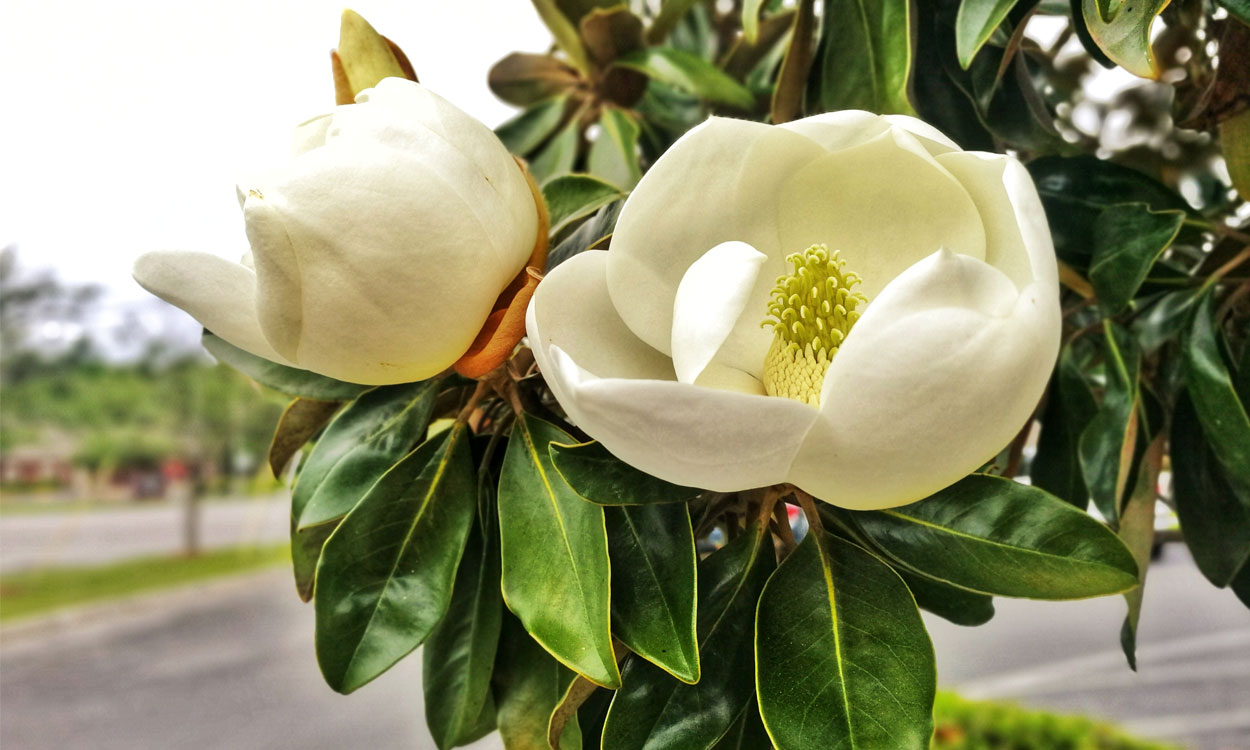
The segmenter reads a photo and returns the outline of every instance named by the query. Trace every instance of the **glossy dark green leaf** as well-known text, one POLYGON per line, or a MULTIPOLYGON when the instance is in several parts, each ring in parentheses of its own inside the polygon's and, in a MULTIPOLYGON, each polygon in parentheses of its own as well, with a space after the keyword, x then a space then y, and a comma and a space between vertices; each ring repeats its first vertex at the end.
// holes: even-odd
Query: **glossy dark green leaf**
POLYGON ((955 624, 967 626, 977 626, 989 621, 995 613, 992 597, 952 586, 900 567, 895 571, 904 581, 912 593, 918 606, 955 624))
POLYGON ((695 55, 668 47, 653 47, 630 53, 617 59, 616 65, 636 70, 651 78, 693 94, 707 101, 725 104, 744 109, 750 109, 754 104, 754 97, 751 92, 711 63, 695 55))
POLYGON ((583 746, 589 750, 593 749, 597 750, 600 746, 603 726, 609 706, 615 691, 599 688, 588 698, 584 701, 578 711, 577 722, 581 731, 583 746))
POLYGON ((499 584, 500 570, 497 527, 495 523, 494 485, 488 472, 479 484, 480 506, 484 512, 470 532, 455 580, 447 613, 430 634, 422 650, 426 724, 439 749, 446 750, 475 740, 494 728, 495 708, 490 683, 501 631, 502 601, 499 584))
POLYGON ((339 522, 332 522, 301 531, 292 528, 290 538, 292 565, 297 594, 303 602, 312 600, 316 572, 323 548, 326 541, 337 527, 339 522))
POLYGON ((1239 600, 1247 607, 1250 608, 1250 563, 1246 563, 1230 583, 1230 587, 1239 600))
POLYGON ((1154 538, 1155 508, 1158 496, 1157 481, 1162 461, 1165 437, 1161 434, 1150 442, 1139 463, 1136 481, 1121 511, 1117 534, 1132 554, 1139 571, 1137 585, 1124 593, 1128 611, 1121 630, 1121 645, 1130 667, 1136 671, 1136 636, 1143 598, 1145 581, 1149 565, 1154 538))
POLYGON ((530 160, 529 169, 540 185, 550 180, 571 173, 576 162, 581 140, 581 128, 578 120, 574 119, 569 121, 548 140, 530 160))
POLYGON ((599 135, 592 144, 588 156, 588 171, 623 190, 631 190, 642 176, 638 158, 638 141, 641 128, 633 116, 619 108, 608 106, 603 109, 599 121, 599 135))
POLYGON ((437 379, 402 385, 378 387, 349 404, 328 426, 301 469, 292 491, 292 516, 297 528, 303 530, 335 520, 347 514, 365 494, 377 479, 421 441, 426 433, 439 387, 437 379))
POLYGON ((997 476, 975 473, 925 500, 895 509, 854 513, 854 517, 861 531, 892 559, 950 585, 989 595, 1043 599, 1074 599, 1119 593, 1135 585, 1138 573, 1131 555, 1112 531, 1085 513, 1042 490, 997 476))
POLYGON ((1209 290, 1199 301, 1189 329, 1182 340, 1185 378, 1197 415, 1213 451, 1229 474, 1243 485, 1250 486, 1250 422, 1245 405, 1241 401, 1220 350, 1220 335, 1214 322, 1214 292, 1209 290))
POLYGON ((760 597, 756 620, 756 677, 760 714, 778 750, 823 750, 834 747, 892 750, 927 750, 933 730, 932 709, 936 691, 936 667, 932 645, 910 590, 886 563, 854 544, 814 530, 777 568, 760 597))
POLYGON ((552 444, 549 449, 552 461, 566 482, 584 499, 603 505, 633 505, 688 502, 700 494, 702 490, 669 483, 645 473, 618 459, 599 443, 593 441, 579 444, 552 444))
POLYGON ((1178 397, 1173 415, 1170 446, 1174 502, 1184 537, 1199 570, 1216 586, 1227 586, 1250 559, 1250 489, 1228 475, 1209 445, 1189 394, 1182 392, 1178 397))
POLYGON ((1191 318, 1191 312, 1198 299, 1198 291, 1195 287, 1164 293, 1143 309, 1142 313, 1134 317, 1131 328, 1134 337, 1145 355, 1150 355, 1166 343, 1179 335, 1191 318))
POLYGON ((601 208, 591 217, 585 221, 548 253, 547 270, 549 271, 571 257, 587 250, 601 248, 609 241, 623 202, 616 201, 601 208))
POLYGON ((624 196, 620 189, 596 177, 582 174, 572 174, 554 178, 544 184, 542 190, 550 215, 551 234, 556 235, 566 226, 572 222, 590 215, 605 205, 624 196))
POLYGON ((1099 304, 1107 315, 1119 313, 1131 302, 1156 261, 1171 244, 1181 229, 1185 214, 1180 211, 1153 212, 1144 204, 1116 204, 1104 209, 1095 222, 1093 230, 1094 248, 1088 276, 1098 295, 1099 304))
POLYGON ((1071 25, 1080 43, 1093 60, 1103 67, 1109 69, 1115 68, 1116 64, 1099 47, 1093 38, 1085 22, 1082 9, 1083 0, 1068 0, 1068 8, 1071 25))
POLYGON ((341 402, 296 398, 285 409, 275 430, 268 453, 268 463, 275 478, 280 476, 296 453, 326 425, 341 405, 341 402))
POLYGON ((622 685, 614 697, 603 729, 602 750, 657 750, 679 747, 683 750, 707 750, 725 735, 753 697, 753 616, 759 595, 776 562, 770 535, 755 525, 699 563, 698 635, 702 674, 699 684, 688 685, 643 659, 631 658, 624 670, 622 685))
POLYGON ((1041 196, 1058 254, 1062 259, 1084 266, 1095 249, 1094 225, 1105 207, 1123 203, 1145 203, 1152 211, 1190 210, 1183 198, 1163 184, 1136 170, 1088 155, 1072 157, 1049 156, 1033 160, 1027 165, 1041 196))
POLYGON ((1032 484, 1082 509, 1088 507, 1089 495, 1081 469, 1078 448, 1080 436, 1097 409, 1097 405, 1088 385, 1080 370, 1071 347, 1065 347, 1061 353, 1042 417, 1036 452, 1030 466, 1029 473, 1032 484))
POLYGON ((603 507, 585 501, 565 483, 552 464, 547 447, 551 442, 573 442, 570 435, 549 423, 527 414, 517 420, 506 452, 499 487, 499 520, 501 532, 503 594, 509 609, 520 618, 527 631, 555 657, 595 683, 615 689, 621 683, 610 637, 610 567, 603 507))
POLYGON ((753 700, 744 709, 739 717, 712 750, 772 750, 773 746, 760 716, 757 703, 753 700))
POLYGON ((281 365, 251 354, 235 347, 205 329, 201 341, 205 349, 218 360, 241 372, 261 384, 288 395, 324 401, 344 401, 352 399, 369 390, 371 386, 343 382, 305 370, 281 365))
POLYGON ((636 654, 689 683, 698 683, 700 672, 695 626, 696 578, 697 557, 689 513, 684 504, 624 506, 604 508, 613 573, 612 608, 613 633, 636 654))
POLYGON ((970 66, 972 59, 993 33, 1001 24, 1018 0, 961 0, 956 21, 956 46, 958 58, 962 67, 966 69, 970 66))
POLYGON ((1113 61, 1134 74, 1144 78, 1156 79, 1160 73, 1151 48, 1150 29, 1155 18, 1170 0, 1082 0, 1082 15, 1090 36, 1100 49, 1113 61))
POLYGON ((817 111, 832 111, 844 109, 862 109, 881 114, 914 112, 907 98, 908 79, 912 61, 909 0, 827 0, 823 7, 821 37, 811 77, 810 98, 817 111))
POLYGON ((1131 337, 1117 324, 1104 320, 1104 348, 1106 381, 1102 401, 1098 410, 1083 431, 1079 440, 1078 448, 1084 481, 1095 504, 1105 519, 1112 520, 1117 518, 1119 504, 1127 485, 1138 427, 1139 379, 1141 363, 1140 353, 1131 337))
POLYGON ((457 570, 475 512, 476 488, 467 431, 461 424, 424 443, 386 473, 326 542, 318 568, 315 595, 316 632, 315 637, 318 661, 328 685, 346 694, 371 681, 421 644, 447 611, 457 570))
MULTIPOLYGON (((495 689, 498 728, 505 747, 509 750, 548 750, 548 725, 550 716, 576 675, 563 666, 528 635, 519 621, 505 614, 504 625, 495 668, 495 689)), ((578 722, 574 719, 566 725, 561 736, 560 750, 582 750, 582 742, 578 722)))
POLYGON ((496 128, 496 134, 512 153, 518 156, 527 156, 551 137, 564 121, 567 104, 567 98, 560 96, 536 103, 515 117, 496 128))

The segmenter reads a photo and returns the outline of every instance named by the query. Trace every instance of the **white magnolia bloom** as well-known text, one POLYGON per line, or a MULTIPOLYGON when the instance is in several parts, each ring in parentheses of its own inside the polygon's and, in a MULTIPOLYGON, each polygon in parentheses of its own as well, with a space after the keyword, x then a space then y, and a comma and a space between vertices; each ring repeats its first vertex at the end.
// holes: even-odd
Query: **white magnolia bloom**
POLYGON ((251 251, 239 264, 202 252, 160 251, 138 258, 133 275, 144 288, 190 313, 214 334, 255 355, 350 382, 381 385, 423 379, 446 369, 470 347, 501 292, 524 266, 534 246, 538 224, 537 209, 524 173, 490 129, 417 83, 391 77, 358 95, 356 104, 340 107, 297 128, 291 161, 238 187, 251 251))
POLYGON ((684 136, 659 159, 627 200, 608 251, 586 251, 553 270, 537 289, 526 318, 529 341, 550 387, 572 420, 621 459, 668 481, 725 492, 789 482, 825 501, 859 510, 914 502, 972 472, 1003 448, 1026 422, 1045 388, 1061 339, 1057 267, 1043 209, 1026 169, 1010 156, 962 151, 940 132, 912 118, 843 111, 776 126, 715 117, 684 136))

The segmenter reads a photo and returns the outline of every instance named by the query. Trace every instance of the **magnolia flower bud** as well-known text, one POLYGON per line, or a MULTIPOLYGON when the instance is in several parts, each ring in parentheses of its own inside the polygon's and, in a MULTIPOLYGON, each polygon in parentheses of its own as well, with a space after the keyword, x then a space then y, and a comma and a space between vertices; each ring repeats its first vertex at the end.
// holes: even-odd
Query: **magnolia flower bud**
POLYGON ((350 382, 374 385, 420 380, 447 369, 470 348, 501 293, 526 265, 539 230, 538 208, 524 173, 490 129, 415 82, 391 77, 358 95, 356 104, 342 106, 297 128, 291 161, 238 187, 251 251, 239 265, 201 252, 163 251, 144 254, 135 264, 134 277, 145 289, 190 313, 217 336, 257 356, 350 382))
POLYGON ((1060 315, 1056 260, 1043 209, 1026 169, 1012 157, 962 151, 941 133, 914 119, 846 110, 775 126, 716 117, 680 138, 645 175, 622 208, 609 251, 589 251, 560 264, 539 286, 528 310, 527 331, 538 365, 570 419, 622 460, 672 483, 731 492, 787 482, 833 504, 863 510, 915 502, 974 471, 1010 441, 1028 420, 1050 377, 1060 342, 1060 315))

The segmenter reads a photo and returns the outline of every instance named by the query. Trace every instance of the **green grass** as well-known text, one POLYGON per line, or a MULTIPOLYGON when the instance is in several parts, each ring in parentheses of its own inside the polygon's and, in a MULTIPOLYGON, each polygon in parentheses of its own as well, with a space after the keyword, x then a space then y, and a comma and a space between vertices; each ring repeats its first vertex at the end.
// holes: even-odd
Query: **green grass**
POLYGON ((934 710, 936 732, 930 750, 1175 750, 1175 746, 1135 738, 1111 725, 1081 716, 1061 715, 1021 708, 1011 703, 994 701, 971 701, 950 693, 939 692, 934 710))
POLYGON ((210 551, 195 557, 149 557, 101 566, 81 567, 59 567, 0 576, 0 621, 6 622, 64 607, 99 601, 260 569, 290 561, 288 545, 234 547, 210 551))

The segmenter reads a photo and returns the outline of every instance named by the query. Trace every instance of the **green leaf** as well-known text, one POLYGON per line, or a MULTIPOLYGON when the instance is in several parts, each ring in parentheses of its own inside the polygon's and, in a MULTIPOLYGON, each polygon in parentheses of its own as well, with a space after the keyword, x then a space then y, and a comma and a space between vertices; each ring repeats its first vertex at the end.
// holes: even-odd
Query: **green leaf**
POLYGON ((1155 509, 1157 498, 1157 480, 1161 466, 1164 446, 1164 436, 1160 433, 1148 446, 1139 464, 1137 478, 1133 489, 1121 511, 1118 535, 1132 554, 1139 570, 1137 585, 1124 593, 1128 608, 1127 614, 1121 630, 1121 645, 1131 668, 1136 672, 1136 636, 1144 589, 1154 538, 1155 509))
POLYGON ((858 528, 890 558, 915 571, 957 587, 990 595, 1044 599, 1077 599, 1123 592, 1137 583, 1137 569, 1130 553, 1110 529, 1071 505, 1039 489, 997 476, 975 473, 925 500, 895 509, 853 513, 858 528))
POLYGON ((688 683, 698 683, 700 674, 695 615, 697 554, 688 510, 684 504, 640 505, 604 508, 613 573, 612 616, 614 632, 634 653, 688 683))
POLYGON ((517 420, 506 452, 499 487, 499 519, 501 531, 503 596, 510 610, 519 617, 529 633, 557 659, 601 686, 613 688, 620 686, 620 676, 611 642, 610 621, 610 568, 603 508, 583 500, 564 482, 552 464, 547 447, 551 442, 572 442, 571 436, 553 425, 526 413, 517 420))
POLYGON ((571 172, 577 159, 581 135, 581 128, 577 118, 573 118, 548 141, 538 152, 529 164, 530 170, 539 184, 571 172))
POLYGON ((1216 586, 1226 587, 1250 560, 1250 488, 1229 476, 1210 447, 1194 406, 1188 394, 1182 390, 1173 414, 1170 448, 1173 479, 1173 497, 1184 538, 1200 571, 1216 586))
POLYGON ((1134 74, 1144 78, 1157 79, 1159 73, 1150 42, 1150 28, 1155 18, 1170 0, 1082 0, 1082 16, 1091 37, 1101 50, 1113 61, 1134 74))
POLYGON ((970 66, 973 58, 995 30, 1000 26, 1018 0, 961 0, 956 21, 956 47, 959 61, 964 70, 970 66))
POLYGON ((1213 307, 1214 293, 1213 289, 1202 296, 1194 313, 1190 328, 1182 340, 1185 379, 1198 417, 1212 449, 1222 465, 1239 484, 1250 486, 1250 421, 1245 406, 1241 401, 1220 351, 1220 334, 1216 328, 1213 307))
POLYGON ((500 567, 493 484, 486 472, 478 487, 482 517, 471 529, 455 580, 447 613, 431 633, 422 650, 426 723, 439 749, 444 750, 474 741, 494 728, 496 712, 490 682, 501 632, 502 600, 499 585, 500 567))
POLYGON ((301 532, 296 530, 292 524, 290 538, 292 565, 297 595, 305 602, 312 600, 316 572, 325 542, 337 527, 339 523, 328 523, 301 532))
POLYGON ((296 529, 303 530, 341 518, 349 512, 380 477, 425 437, 441 381, 432 379, 416 383, 379 387, 352 402, 331 422, 303 465, 292 492, 292 517, 296 529))
POLYGON ((603 729, 602 750, 650 750, 679 747, 683 750, 707 750, 725 735, 753 697, 753 615, 759 595, 775 564, 772 539, 758 523, 742 531, 737 538, 702 561, 699 567, 698 627, 701 680, 694 685, 684 683, 643 659, 631 659, 624 670, 622 683, 613 700, 603 729))
POLYGON ((524 157, 536 149, 557 131, 564 119, 567 106, 567 97, 560 96, 534 104, 517 116, 499 126, 495 132, 511 153, 524 157))
POLYGON ((572 174, 554 178, 543 185, 542 192, 550 213, 551 234, 556 235, 569 224, 593 213, 605 205, 622 197, 623 193, 616 187, 596 177, 580 174, 572 174))
POLYGON ((605 105, 599 120, 600 134, 591 145, 588 157, 588 171, 623 190, 632 190, 642 175, 638 159, 638 143, 640 128, 633 116, 615 107, 605 105))
POLYGON ((955 624, 967 626, 977 626, 989 621, 995 613, 992 597, 958 588, 907 570, 903 568, 894 570, 904 580, 914 597, 918 606, 955 624))
MULTIPOLYGON (((548 723, 550 715, 562 699, 575 674, 564 667, 528 635, 519 621, 506 615, 495 669, 498 728, 505 747, 509 750, 548 750, 548 723)), ((581 735, 577 720, 567 723, 561 737, 560 750, 582 750, 581 735)))
POLYGON ((464 425, 459 424, 421 445, 384 475, 326 542, 318 568, 315 597, 317 659, 327 683, 338 692, 349 693, 371 681, 421 644, 448 609, 454 580, 474 514, 475 486, 468 437, 464 425))
POLYGON ((590 70, 589 62, 576 26, 561 10, 555 0, 531 0, 541 19, 551 33, 557 45, 565 54, 576 69, 584 71, 590 70))
POLYGON ((1166 293, 1160 296, 1133 319, 1131 330, 1144 354, 1149 355, 1177 336, 1191 319, 1191 311, 1199 297, 1198 288, 1188 288, 1166 293))
POLYGON ((1141 357, 1134 341, 1120 326, 1104 318, 1105 371, 1106 382, 1101 405, 1080 436, 1078 447, 1083 476, 1091 497, 1103 517, 1109 520, 1115 520, 1128 480, 1138 428, 1140 395, 1138 382, 1141 365, 1141 357))
POLYGON ((339 43, 337 52, 353 95, 375 86, 386 77, 406 78, 405 72, 385 38, 380 34, 360 15, 349 9, 342 11, 339 43))
POLYGON ((1097 405, 1086 381, 1080 370, 1070 345, 1062 350, 1041 421, 1041 429, 1035 455, 1030 465, 1029 474, 1032 484, 1082 509, 1088 507, 1089 495, 1081 468, 1078 448, 1080 436, 1097 409, 1097 405))
POLYGON ((201 342, 205 349, 218 360, 243 373, 260 384, 289 395, 324 401, 344 401, 353 399, 373 387, 340 381, 308 371, 282 365, 256 356, 235 347, 205 329, 201 342))
POLYGON ((296 398, 286 408, 280 418, 272 439, 268 453, 268 460, 273 476, 278 479, 297 451, 323 428, 341 406, 341 402, 296 398))
POLYGON ((1093 60, 1103 67, 1109 69, 1115 68, 1116 64, 1100 49, 1091 35, 1084 18, 1082 8, 1083 0, 1068 0, 1068 9, 1072 27, 1080 43, 1093 60))
POLYGON ((672 484, 645 473, 618 459, 597 441, 578 444, 552 443, 549 448, 552 461, 563 478, 582 498, 601 505, 634 505, 664 503, 686 503, 701 494, 702 490, 672 484))
POLYGON ((1145 204, 1119 204, 1105 208, 1095 222, 1093 230, 1094 248, 1088 276, 1098 295, 1100 306, 1106 315, 1113 315, 1123 310, 1131 302, 1156 261, 1171 244, 1181 229, 1186 214, 1180 211, 1152 212, 1145 204))
POLYGON ((614 201, 598 210, 594 215, 579 226, 547 254, 547 272, 572 257, 587 250, 599 248, 607 244, 613 231, 623 203, 622 201, 614 201))
POLYGON ((745 708, 729 729, 711 750, 772 750, 772 741, 767 732, 761 719, 756 701, 752 700, 745 708))
POLYGON ((821 39, 817 54, 817 61, 811 77, 811 97, 818 111, 832 111, 846 109, 862 109, 881 114, 893 113, 912 114, 913 110, 907 98, 908 80, 912 59, 909 0, 827 0, 823 9, 821 39))
POLYGON ((758 39, 761 13, 765 0, 743 0, 741 15, 741 25, 744 38, 753 45, 758 39))
POLYGON ((1048 156, 1033 160, 1027 166, 1034 179, 1043 202, 1058 254, 1064 260, 1084 267, 1095 250, 1094 226, 1105 207, 1125 203, 1145 203, 1152 211, 1191 210, 1183 198, 1163 184, 1136 170, 1087 155, 1073 157, 1048 156))
POLYGON ((933 730, 932 709, 936 691, 936 669, 933 649, 913 597, 904 582, 881 559, 850 543, 813 529, 770 578, 760 598, 756 619, 756 678, 760 710, 769 734, 780 750, 824 750, 831 747, 927 750, 933 730))
POLYGON ((666 47, 637 50, 617 59, 615 65, 636 70, 653 79, 688 92, 708 101, 720 103, 747 110, 754 106, 754 97, 751 92, 708 61, 690 53, 666 47))
POLYGON ((528 107, 565 93, 579 83, 581 77, 576 70, 551 55, 515 52, 506 56, 494 64, 488 74, 488 86, 497 97, 510 104, 520 107, 528 107))
POLYGON ((1230 584, 1230 587, 1239 600, 1247 607, 1250 608, 1250 563, 1246 563, 1230 584))

